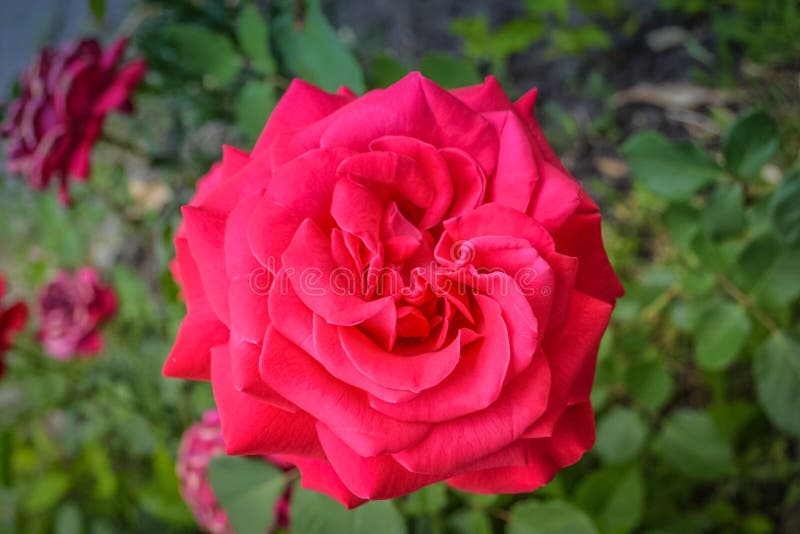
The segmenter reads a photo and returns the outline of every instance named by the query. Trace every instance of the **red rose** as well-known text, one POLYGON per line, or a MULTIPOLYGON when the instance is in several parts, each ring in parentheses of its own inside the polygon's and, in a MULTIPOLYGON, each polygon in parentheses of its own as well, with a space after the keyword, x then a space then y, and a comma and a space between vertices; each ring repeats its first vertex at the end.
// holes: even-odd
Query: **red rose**
MULTIPOLYGON (((177 459, 176 468, 181 494, 201 527, 213 534, 224 534, 233 533, 227 515, 218 502, 207 476, 207 468, 212 459, 226 453, 218 414, 216 410, 209 410, 204 413, 202 420, 189 427, 182 437, 177 459)), ((289 524, 289 504, 291 493, 291 486, 287 484, 283 494, 275 506, 275 519, 271 532, 279 528, 286 528, 289 524)), ((280 459, 264 458, 281 469, 287 469, 293 467, 280 459)))
POLYGON ((44 346, 45 350, 58 359, 69 359, 77 354, 88 355, 99 352, 102 348, 102 339, 97 329, 99 324, 111 317, 116 309, 116 299, 111 288, 102 285, 95 270, 91 268, 86 267, 79 270, 72 276, 64 272, 59 272, 55 277, 41 292, 39 298, 39 309, 40 325, 37 336, 44 346))
POLYGON ((415 72, 389 88, 357 97, 345 88, 334 95, 295 80, 275 110, 251 154, 226 147, 218 185, 200 202, 183 208, 185 235, 176 239, 177 257, 188 310, 163 371, 170 376, 212 381, 228 454, 285 454, 301 471, 304 486, 325 492, 351 507, 369 499, 394 498, 443 479, 461 490, 490 493, 531 491, 550 480, 560 468, 576 461, 594 442, 593 414, 589 400, 599 343, 615 302, 623 291, 603 249, 598 208, 554 156, 532 114, 535 90, 512 104, 493 77, 480 85, 448 92, 415 72))
POLYGON ((58 49, 45 48, 21 79, 21 94, 7 109, 6 120, 0 128, 2 136, 8 138, 7 168, 9 172, 25 175, 34 189, 44 189, 55 175, 60 181, 60 194, 63 202, 68 201, 68 176, 84 179, 88 176, 90 151, 100 133, 105 116, 111 111, 117 109, 128 111, 132 109, 129 96, 144 74, 146 64, 141 60, 120 67, 120 62, 127 43, 127 39, 120 39, 104 51, 95 39, 86 39, 66 44, 58 49))
MULTIPOLYGON (((12 345, 13 337, 23 328, 27 318, 27 308, 23 302, 16 302, 12 304, 7 308, 4 308, 0 302, 0 378, 5 374, 5 369, 4 354, 12 345)), ((5 292, 5 281, 2 275, 0 275, 0 301, 1 301, 5 292)))

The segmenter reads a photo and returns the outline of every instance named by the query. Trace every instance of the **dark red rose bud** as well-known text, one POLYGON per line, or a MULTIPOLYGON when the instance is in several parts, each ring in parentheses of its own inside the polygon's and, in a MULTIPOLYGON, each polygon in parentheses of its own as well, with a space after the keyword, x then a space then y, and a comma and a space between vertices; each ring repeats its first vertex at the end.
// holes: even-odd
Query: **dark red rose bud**
POLYGON ((4 353, 11 347, 14 336, 23 328, 27 318, 27 308, 23 302, 16 302, 12 304, 7 308, 3 307, 1 302, 5 291, 5 282, 3 276, 0 274, 0 378, 5 372, 4 353))
POLYGON ((121 38, 104 51, 94 38, 68 43, 57 49, 45 48, 21 78, 21 94, 6 108, 6 120, 0 127, 0 134, 8 140, 7 168, 9 172, 26 176, 34 189, 46 188, 54 176, 60 181, 60 195, 62 202, 68 202, 68 181, 70 176, 82 180, 88 177, 90 151, 100 133, 105 116, 113 110, 130 111, 132 107, 129 96, 144 74, 146 65, 141 59, 122 66, 120 61, 128 41, 121 38))
POLYGON ((86 267, 79 270, 72 276, 62 271, 42 290, 39 299, 40 328, 37 335, 48 353, 58 359, 70 359, 77 354, 89 355, 99 352, 102 347, 102 339, 97 330, 98 325, 110 317, 116 309, 116 299, 111 288, 101 285, 98 275, 94 269, 86 267))

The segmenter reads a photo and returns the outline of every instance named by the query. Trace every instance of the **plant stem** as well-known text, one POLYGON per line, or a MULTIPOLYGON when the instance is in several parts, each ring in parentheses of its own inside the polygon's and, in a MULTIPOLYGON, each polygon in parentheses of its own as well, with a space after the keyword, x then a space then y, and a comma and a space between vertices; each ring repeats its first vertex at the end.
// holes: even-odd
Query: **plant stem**
POLYGON ((781 329, 777 322, 759 307, 748 295, 743 292, 726 276, 722 274, 718 274, 717 279, 724 290, 741 305, 746 309, 771 333, 776 333, 781 329))

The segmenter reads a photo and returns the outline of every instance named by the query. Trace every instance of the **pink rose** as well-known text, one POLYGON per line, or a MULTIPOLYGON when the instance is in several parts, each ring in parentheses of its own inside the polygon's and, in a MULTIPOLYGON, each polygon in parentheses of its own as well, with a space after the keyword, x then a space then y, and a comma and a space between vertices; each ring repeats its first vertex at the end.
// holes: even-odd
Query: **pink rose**
POLYGON ((202 200, 182 209, 185 232, 174 241, 188 311, 163 371, 169 376, 212 381, 228 454, 283 454, 300 468, 303 486, 325 492, 351 508, 369 499, 394 498, 443 479, 458 489, 485 493, 530 491, 549 481, 559 469, 576 461, 593 445, 595 429, 589 397, 595 370, 597 348, 617 298, 624 293, 603 249, 598 208, 556 158, 532 115, 536 90, 512 104, 493 77, 478 85, 448 92, 415 72, 392 86, 357 97, 345 88, 332 95, 295 80, 275 109, 251 154, 225 147, 218 184, 202 200))
POLYGON ((13 338, 24 326, 27 319, 27 306, 22 302, 16 302, 12 304, 7 308, 3 307, 1 301, 5 292, 5 282, 4 278, 0 273, 0 379, 5 373, 5 369, 4 354, 12 345, 13 338))
POLYGON ((120 39, 104 51, 94 38, 65 44, 57 49, 45 48, 21 79, 21 94, 7 109, 6 120, 0 128, 0 133, 9 140, 7 167, 9 172, 25 175, 34 189, 45 189, 54 175, 60 180, 60 193, 63 203, 68 201, 68 176, 83 179, 88 177, 90 151, 100 133, 106 114, 116 109, 127 111, 132 109, 129 96, 144 74, 146 65, 141 59, 121 67, 120 62, 127 44, 127 39, 120 39))
POLYGON ((40 324, 37 336, 48 353, 58 359, 70 359, 77 354, 90 355, 99 352, 102 348, 102 339, 97 329, 100 324, 112 316, 116 309, 116 300, 112 289, 101 284, 98 275, 94 269, 84 266, 72 276, 65 272, 59 272, 49 284, 43 288, 38 299, 40 324))
MULTIPOLYGON (((225 453, 225 447, 217 411, 212 409, 205 412, 201 421, 194 424, 186 430, 181 440, 176 467, 181 493, 198 523, 202 528, 213 534, 234 534, 224 510, 220 507, 207 476, 207 468, 212 459, 225 453)), ((275 506, 275 522, 271 531, 289 526, 289 504, 291 492, 291 486, 287 484, 287 488, 275 506)), ((289 469, 291 465, 279 459, 264 458, 281 469, 289 469)))

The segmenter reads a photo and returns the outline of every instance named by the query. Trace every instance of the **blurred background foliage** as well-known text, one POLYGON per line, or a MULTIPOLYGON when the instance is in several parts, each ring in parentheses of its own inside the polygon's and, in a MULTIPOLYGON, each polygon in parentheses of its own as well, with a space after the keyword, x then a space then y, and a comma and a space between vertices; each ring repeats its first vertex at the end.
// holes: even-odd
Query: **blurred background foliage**
MULTIPOLYGON (((63 210, 53 192, 33 193, 22 180, 4 179, 0 184, 0 268, 13 295, 33 302, 36 290, 58 269, 94 264, 118 292, 121 309, 105 331, 105 351, 98 359, 57 362, 44 355, 33 339, 35 319, 8 357, 9 371, 0 386, 0 532, 190 532, 197 529, 177 490, 174 461, 180 433, 214 402, 208 385, 162 379, 159 371, 184 310, 167 268, 180 205, 190 197, 194 181, 219 157, 222 142, 248 149, 291 78, 298 76, 331 91, 345 84, 357 92, 388 85, 413 68, 448 87, 470 84, 494 73, 514 97, 532 85, 540 87, 539 119, 566 165, 603 205, 608 251, 627 288, 601 347, 594 394, 599 434, 594 450, 534 495, 467 495, 437 484, 394 502, 372 503, 350 513, 317 493, 297 491, 292 504, 293 532, 511 533, 741 532, 751 534, 800 532, 800 129, 800 11, 797 0, 579 0, 431 1, 291 0, 257 1, 144 0, 125 2, 88 1, 80 5, 93 17, 77 27, 106 36, 130 32, 134 50, 148 60, 149 72, 137 96, 135 116, 112 117, 94 157, 92 180, 74 188, 74 209, 63 210)), ((264 532, 278 472, 239 458, 223 458, 211 464, 212 483, 240 532, 264 532)), ((63 37, 50 31, 38 44, 63 37)))

